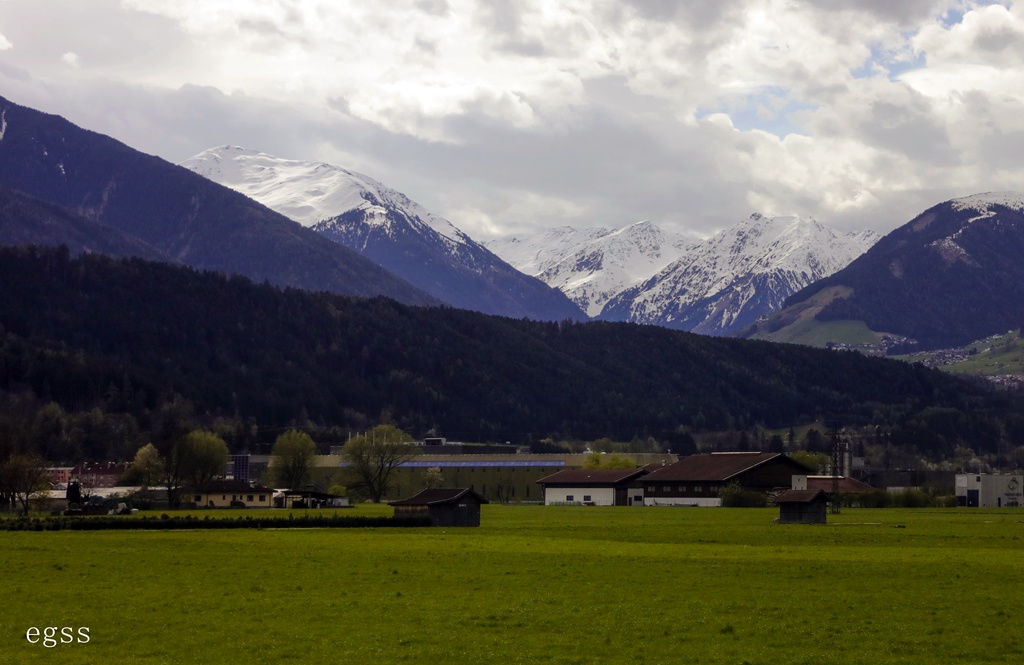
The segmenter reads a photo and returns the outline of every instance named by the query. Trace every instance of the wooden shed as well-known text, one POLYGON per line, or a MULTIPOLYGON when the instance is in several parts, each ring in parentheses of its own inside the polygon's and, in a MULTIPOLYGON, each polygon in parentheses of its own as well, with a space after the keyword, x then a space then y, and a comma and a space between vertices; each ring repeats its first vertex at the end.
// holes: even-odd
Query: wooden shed
POLYGON ((433 526, 476 527, 480 526, 480 506, 489 502, 470 488, 439 488, 424 490, 412 497, 389 503, 395 508, 395 517, 429 517, 433 526))
POLYGON ((779 523, 790 523, 821 524, 826 523, 827 505, 830 497, 822 490, 788 490, 779 495, 776 502, 780 509, 779 523))

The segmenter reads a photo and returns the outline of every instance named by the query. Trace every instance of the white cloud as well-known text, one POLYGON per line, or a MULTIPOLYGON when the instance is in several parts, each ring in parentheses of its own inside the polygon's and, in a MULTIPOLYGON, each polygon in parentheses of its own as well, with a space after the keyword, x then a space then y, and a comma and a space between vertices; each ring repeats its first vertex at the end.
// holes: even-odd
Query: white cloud
POLYGON ((2 34, 0 34, 0 51, 11 49, 14 45, 2 34))
POLYGON ((491 235, 535 225, 570 224, 616 226, 647 218, 708 233, 752 212, 811 214, 826 222, 888 230, 937 200, 988 188, 1021 188, 1016 156, 1024 142, 1024 16, 1016 4, 948 0, 862 1, 727 0, 686 3, 590 0, 409 0, 379 4, 317 0, 94 0, 87 9, 77 0, 0 4, 0 85, 15 101, 34 105, 176 161, 216 144, 236 143, 289 157, 332 160, 380 179, 471 231, 491 235))

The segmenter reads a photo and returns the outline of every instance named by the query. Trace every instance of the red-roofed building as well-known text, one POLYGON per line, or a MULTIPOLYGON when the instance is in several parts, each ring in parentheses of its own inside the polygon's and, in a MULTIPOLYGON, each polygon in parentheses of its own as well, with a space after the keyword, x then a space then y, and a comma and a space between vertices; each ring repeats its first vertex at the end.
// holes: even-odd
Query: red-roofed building
POLYGON ((125 474, 129 466, 129 463, 107 462, 85 462, 74 467, 70 476, 77 479, 83 488, 99 488, 116 486, 121 477, 125 474))
POLYGON ((536 481, 543 486, 545 505, 568 504, 601 505, 605 506, 622 505, 643 505, 643 491, 637 479, 646 474, 648 470, 641 468, 632 469, 566 469, 536 481))
POLYGON ((787 489, 793 487, 793 476, 805 476, 811 469, 781 453, 746 452, 742 453, 714 453, 693 455, 652 471, 638 480, 644 491, 644 505, 720 506, 719 490, 732 483, 738 483, 742 489, 768 493, 774 490, 787 489))

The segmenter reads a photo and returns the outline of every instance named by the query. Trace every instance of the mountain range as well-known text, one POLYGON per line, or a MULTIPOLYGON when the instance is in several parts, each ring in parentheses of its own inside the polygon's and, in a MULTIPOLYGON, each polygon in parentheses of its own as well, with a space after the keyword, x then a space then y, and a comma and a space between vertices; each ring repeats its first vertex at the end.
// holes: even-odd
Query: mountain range
POLYGON ((645 282, 625 290, 610 301, 601 314, 604 319, 653 324, 711 335, 730 335, 780 307, 789 295, 845 266, 877 240, 877 235, 870 233, 842 235, 808 217, 768 217, 755 213, 738 225, 718 233, 690 250, 682 257, 645 282))
POLYGON ((357 252, 451 306, 492 314, 543 320, 580 319, 585 316, 564 294, 539 280, 521 273, 443 218, 433 214, 408 197, 363 174, 324 163, 284 159, 238 147, 226 146, 208 150, 183 162, 183 166, 211 180, 249 196, 317 233, 357 252))
POLYGON ((46 114, 0 98, 3 131, 0 140, 0 184, 66 210, 62 215, 46 214, 53 223, 34 237, 24 225, 16 235, 9 224, 0 239, 3 244, 50 244, 61 239, 53 224, 62 224, 77 240, 60 241, 87 249, 106 241, 98 236, 130 238, 149 247, 129 252, 147 257, 157 253, 168 260, 201 269, 243 275, 278 285, 364 296, 385 295, 410 304, 440 304, 438 300, 354 252, 333 242, 242 195, 159 158, 142 153, 111 138, 80 128, 60 117, 46 114))
POLYGON ((196 156, 185 169, 59 118, 0 99, 0 245, 65 245, 73 252, 133 256, 246 277, 276 285, 362 297, 385 296, 411 305, 445 305, 520 318, 555 320, 593 318, 651 324, 714 335, 739 335, 769 340, 885 352, 953 347, 1019 327, 1024 320, 1024 194, 996 192, 955 199, 933 206, 879 241, 872 233, 842 235, 807 217, 772 217, 756 214, 704 241, 670 233, 645 220, 619 229, 552 229, 538 236, 480 243, 402 194, 365 175, 323 163, 286 160, 236 148, 219 148, 196 156))
POLYGON ((487 246, 524 272, 535 275, 541 280, 565 293, 591 317, 598 317, 610 299, 630 286, 651 276, 698 244, 697 237, 667 232, 649 221, 641 221, 619 229, 577 229, 563 227, 544 232, 534 237, 501 239, 488 242, 487 246))
POLYGON ((785 298, 803 287, 843 267, 879 239, 873 232, 841 235, 808 217, 769 217, 755 213, 742 222, 707 239, 671 234, 646 221, 617 230, 560 228, 532 237, 493 241, 487 245, 518 267, 561 289, 592 316, 604 320, 644 323, 715 335, 730 335, 780 307, 785 298))
POLYGON ((815 345, 863 348, 879 352, 917 351, 956 346, 1022 326, 1024 315, 1024 193, 994 192, 954 199, 935 205, 889 234, 844 269, 814 283, 791 296, 782 309, 745 330, 742 336, 815 345))

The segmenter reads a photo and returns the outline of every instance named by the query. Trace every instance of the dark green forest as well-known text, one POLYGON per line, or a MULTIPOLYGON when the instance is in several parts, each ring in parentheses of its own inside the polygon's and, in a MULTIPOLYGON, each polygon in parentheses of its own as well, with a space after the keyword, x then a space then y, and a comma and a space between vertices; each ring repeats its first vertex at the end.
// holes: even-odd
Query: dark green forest
POLYGON ((489 316, 462 310, 404 306, 386 298, 363 299, 280 288, 235 277, 135 259, 115 259, 88 254, 75 258, 65 249, 2 248, 0 256, 0 439, 22 442, 52 460, 130 458, 140 445, 181 421, 215 429, 235 451, 265 452, 280 430, 294 425, 315 432, 321 446, 379 423, 393 423, 415 436, 435 434, 454 440, 538 444, 543 439, 652 438, 667 447, 691 440, 691 433, 788 427, 813 422, 874 430, 878 441, 938 459, 950 457, 960 445, 982 452, 1024 444, 1023 399, 916 365, 856 354, 753 341, 707 337, 655 327, 603 322, 538 322, 489 316))

